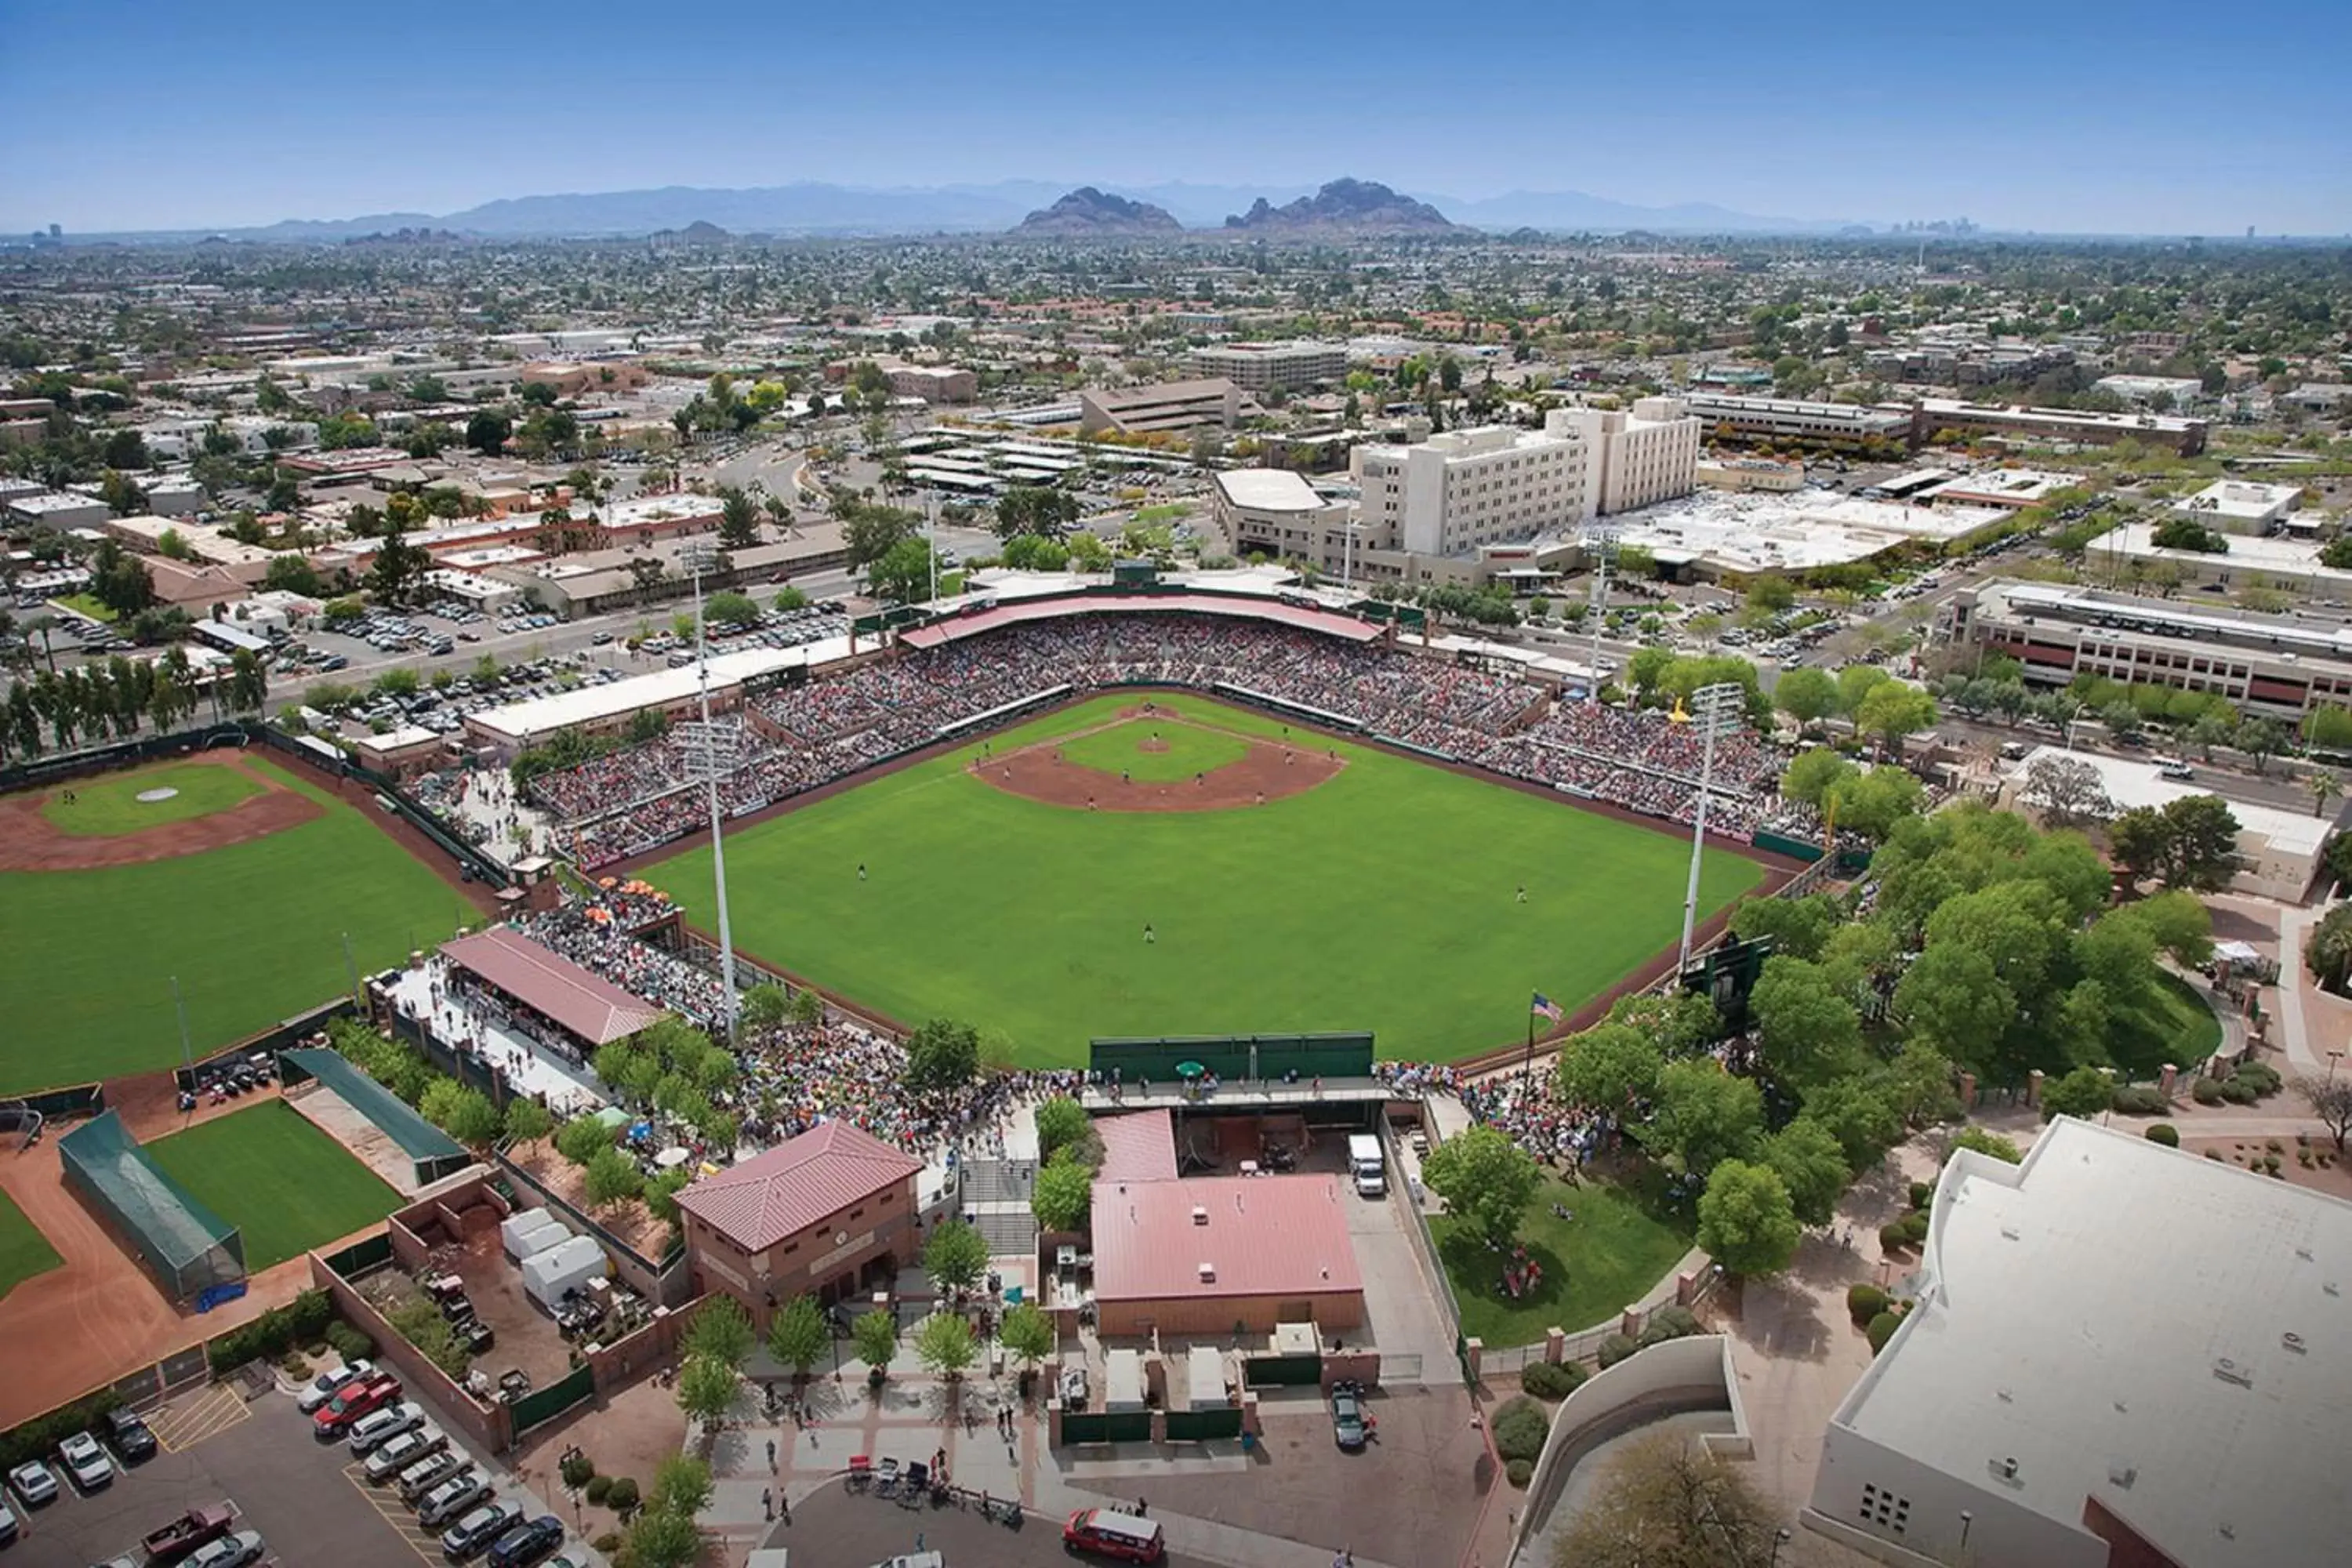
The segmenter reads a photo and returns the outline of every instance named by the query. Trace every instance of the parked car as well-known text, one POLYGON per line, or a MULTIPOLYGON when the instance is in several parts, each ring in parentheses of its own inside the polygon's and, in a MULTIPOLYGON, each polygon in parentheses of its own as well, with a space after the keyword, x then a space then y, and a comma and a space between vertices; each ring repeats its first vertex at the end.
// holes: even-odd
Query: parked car
POLYGON ((313 1414, 315 1435, 322 1440, 337 1440, 360 1418, 398 1400, 403 1388, 397 1378, 385 1374, 374 1374, 365 1380, 352 1382, 313 1414))
POLYGON ((8 1486, 27 1508, 38 1508, 54 1501, 58 1495, 58 1484, 55 1475, 44 1462, 29 1461, 9 1470, 6 1478, 8 1486))
POLYGON ((1351 1380, 1341 1380, 1332 1384, 1331 1404, 1335 1439, 1340 1449, 1351 1451, 1362 1449, 1368 1441, 1370 1425, 1363 1410, 1360 1384, 1351 1380))
POLYGON ((438 1529, 490 1497, 492 1489, 480 1473, 467 1467, 435 1487, 420 1500, 417 1511, 420 1525, 427 1529, 438 1529))
POLYGON ((184 1560, 185 1568, 242 1568, 257 1561, 266 1549, 266 1542, 258 1531, 244 1531, 211 1542, 201 1547, 184 1560))
POLYGON ((365 1456, 394 1437, 411 1432, 423 1424, 424 1416, 421 1407, 415 1404, 404 1402, 376 1410, 353 1423, 349 1433, 348 1441, 353 1455, 365 1456))
POLYGON ((142 1544, 149 1564, 161 1565, 178 1563, 194 1555, 202 1547, 227 1534, 235 1517, 226 1503, 193 1508, 142 1537, 142 1544))
POLYGON ((398 1434, 383 1442, 367 1458, 364 1471, 371 1483, 380 1483, 402 1471, 415 1462, 446 1447, 447 1437, 436 1427, 428 1423, 409 1431, 398 1434))
POLYGON ((403 1501, 414 1505, 419 1499, 465 1467, 466 1461, 462 1454, 446 1449, 414 1460, 398 1472, 395 1482, 396 1489, 403 1501))
POLYGON ((559 1519, 550 1514, 511 1526, 492 1542, 488 1560, 490 1568, 533 1568, 562 1546, 565 1533, 559 1519))
POLYGON ((442 1533, 441 1542, 444 1555, 453 1562, 464 1562, 482 1552, 521 1516, 516 1505, 501 1501, 492 1501, 472 1510, 442 1533))
POLYGON ((106 1416, 109 1440, 117 1454, 126 1466, 139 1463, 153 1457, 159 1448, 154 1436, 138 1414, 127 1408, 118 1408, 106 1416))
POLYGON ((110 1485, 116 1473, 114 1465, 96 1438, 87 1430, 68 1436, 59 1446, 59 1457, 74 1483, 85 1492, 97 1490, 110 1485))
POLYGON ((0 1500, 0 1544, 13 1542, 19 1534, 20 1525, 16 1514, 4 1500, 0 1500))

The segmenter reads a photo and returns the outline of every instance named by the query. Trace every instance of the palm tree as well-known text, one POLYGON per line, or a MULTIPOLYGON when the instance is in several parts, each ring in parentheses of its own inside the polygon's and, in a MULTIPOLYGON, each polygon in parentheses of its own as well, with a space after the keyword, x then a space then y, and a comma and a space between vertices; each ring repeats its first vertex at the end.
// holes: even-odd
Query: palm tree
POLYGON ((2318 767, 2306 775, 2305 783, 2314 798, 2314 812, 2315 816, 2326 816, 2327 807, 2344 792, 2344 781, 2335 770, 2318 767))

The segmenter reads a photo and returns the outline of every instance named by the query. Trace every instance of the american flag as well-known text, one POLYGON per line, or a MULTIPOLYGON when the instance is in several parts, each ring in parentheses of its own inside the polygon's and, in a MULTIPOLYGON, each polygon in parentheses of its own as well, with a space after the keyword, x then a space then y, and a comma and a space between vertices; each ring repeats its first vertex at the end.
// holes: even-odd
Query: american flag
POLYGON ((1553 1022, 1559 1022, 1565 1017, 1562 1008, 1538 991, 1532 995, 1531 1013, 1553 1022))

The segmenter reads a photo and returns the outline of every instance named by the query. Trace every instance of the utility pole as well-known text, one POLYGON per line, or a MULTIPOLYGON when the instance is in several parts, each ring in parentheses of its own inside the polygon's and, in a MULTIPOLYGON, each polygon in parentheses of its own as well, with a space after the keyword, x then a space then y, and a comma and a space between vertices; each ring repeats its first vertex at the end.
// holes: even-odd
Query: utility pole
POLYGON ((1687 969, 1691 957, 1716 738, 1739 726, 1746 689, 1736 682, 1724 682, 1697 689, 1691 694, 1687 721, 1700 726, 1703 738, 1703 763, 1696 813, 1681 938, 1679 969, 1687 969))

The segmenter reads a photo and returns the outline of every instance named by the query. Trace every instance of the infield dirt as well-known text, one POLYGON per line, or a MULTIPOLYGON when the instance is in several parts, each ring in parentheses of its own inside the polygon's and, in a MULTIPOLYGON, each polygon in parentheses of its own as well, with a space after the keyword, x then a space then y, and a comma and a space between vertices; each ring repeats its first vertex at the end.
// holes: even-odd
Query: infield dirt
POLYGON ((194 855, 263 837, 322 816, 322 805, 247 764, 240 753, 215 752, 194 755, 173 764, 215 766, 236 770, 263 792, 224 810, 119 835, 80 836, 63 833, 43 810, 58 789, 0 798, 0 871, 66 872, 144 863, 194 855))
MULTIPOLYGON (((1278 743, 1185 717, 1180 708, 1160 700, 1150 710, 1124 708, 1108 723, 1008 752, 973 759, 965 770, 976 779, 1007 794, 1070 809, 1135 813, 1193 812, 1246 808, 1300 795, 1333 778, 1349 765, 1331 750, 1278 743), (1063 760, 1063 746, 1078 737, 1148 717, 1157 721, 1184 725, 1228 736, 1246 747, 1243 759, 1200 773, 1194 780, 1168 783, 1141 782, 1063 760)), ((1139 748, 1166 750, 1165 742, 1144 741, 1139 748)))

